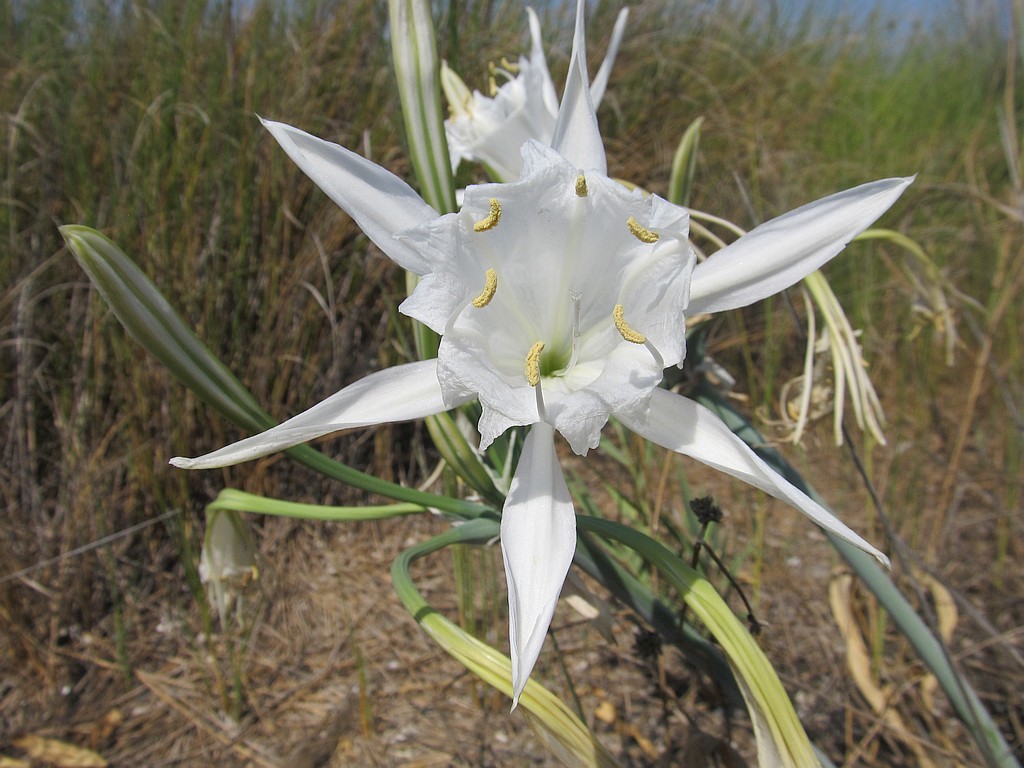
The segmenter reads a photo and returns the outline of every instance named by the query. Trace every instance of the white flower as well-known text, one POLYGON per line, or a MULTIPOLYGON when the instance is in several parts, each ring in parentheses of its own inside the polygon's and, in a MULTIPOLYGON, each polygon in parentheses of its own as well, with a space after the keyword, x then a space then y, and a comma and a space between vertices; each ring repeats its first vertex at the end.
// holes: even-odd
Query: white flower
MULTIPOLYGON (((457 169, 461 161, 479 161, 487 167, 494 180, 508 181, 518 178, 522 168, 520 148, 530 138, 549 145, 553 136, 558 117, 559 103, 542 48, 540 21, 532 8, 527 8, 532 45, 529 57, 521 56, 517 63, 494 68, 491 83, 492 96, 488 97, 477 91, 471 92, 462 80, 446 63, 442 65, 441 82, 452 116, 444 122, 453 171, 457 169), (499 77, 505 80, 500 86, 496 83, 499 77)), ((606 56, 589 90, 595 109, 600 104, 620 45, 628 15, 628 8, 619 12, 606 56)))
POLYGON ((559 431, 579 455, 598 444, 602 427, 612 415, 643 437, 741 479, 796 507, 819 525, 887 562, 881 553, 761 461, 718 417, 695 402, 658 387, 664 367, 683 362, 686 313, 721 311, 743 306, 787 288, 831 258, 893 203, 912 179, 886 179, 833 195, 765 223, 697 266, 688 242, 688 212, 657 197, 629 191, 607 177, 605 157, 586 75, 581 0, 568 79, 550 148, 533 141, 523 146, 523 175, 514 183, 469 187, 461 212, 439 216, 405 182, 356 154, 281 123, 263 123, 290 156, 392 260, 423 278, 402 309, 442 335, 437 359, 401 365, 369 375, 281 425, 197 459, 174 458, 172 464, 189 469, 237 464, 342 429, 425 417, 479 398, 484 412, 478 426, 485 444, 513 424, 530 427, 503 512, 501 538, 509 592, 513 685, 517 699, 537 659, 576 545, 574 508, 555 452, 554 435, 559 431))

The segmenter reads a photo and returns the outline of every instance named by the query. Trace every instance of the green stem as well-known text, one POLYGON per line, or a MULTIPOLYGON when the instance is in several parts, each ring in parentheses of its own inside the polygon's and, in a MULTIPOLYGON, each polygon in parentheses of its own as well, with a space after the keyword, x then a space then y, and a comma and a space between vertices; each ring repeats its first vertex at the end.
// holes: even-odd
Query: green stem
POLYGON ((358 521, 384 519, 397 516, 422 513, 428 511, 425 507, 415 504, 395 504, 391 505, 354 507, 348 506, 331 506, 291 502, 252 494, 233 489, 224 489, 213 502, 207 505, 207 510, 230 510, 241 512, 263 514, 313 520, 336 521, 358 521))

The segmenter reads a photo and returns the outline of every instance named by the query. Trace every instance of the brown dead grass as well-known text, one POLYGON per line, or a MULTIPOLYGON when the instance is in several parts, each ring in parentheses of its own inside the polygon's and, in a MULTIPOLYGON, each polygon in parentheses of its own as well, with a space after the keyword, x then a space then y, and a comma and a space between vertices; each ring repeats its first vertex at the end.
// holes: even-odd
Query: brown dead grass
MULTIPOLYGON (((263 576, 246 594, 253 630, 241 662, 245 703, 237 721, 226 715, 221 694, 232 663, 222 634, 206 638, 197 629, 197 613, 171 573, 160 590, 132 608, 131 676, 118 667, 110 623, 71 637, 59 653, 62 666, 74 665, 78 673, 61 687, 38 686, 33 670, 4 669, 6 689, 0 704, 5 731, 11 737, 30 734, 59 739, 96 750, 114 765, 364 766, 480 766, 547 765, 552 763, 520 714, 508 714, 508 700, 476 681, 421 633, 395 597, 385 574, 399 547, 445 527, 440 521, 414 520, 330 527, 271 520, 262 526, 263 576)), ((595 631, 563 605, 555 626, 562 659, 546 658, 537 670, 557 690, 567 691, 560 665, 568 667, 589 720, 601 704, 604 720, 595 722, 604 742, 633 764, 654 764, 661 754, 677 754, 689 725, 678 711, 665 713, 644 662, 633 653, 631 623, 616 624, 617 643, 609 648, 595 631)), ((416 575, 434 606, 456 616, 449 558, 437 557, 416 575)), ((721 728, 721 718, 708 712, 712 727, 721 728)))
MULTIPOLYGON (((238 718, 230 718, 232 659, 225 634, 202 635, 199 613, 170 554, 150 565, 149 587, 124 589, 128 671, 118 662, 117 631, 110 615, 92 624, 61 627, 59 647, 37 653, 55 676, 49 680, 36 665, 4 665, 0 717, 6 736, 0 750, 13 757, 12 739, 29 733, 94 749, 113 765, 338 766, 500 766, 553 764, 520 715, 507 713, 507 701, 472 678, 421 633, 394 596, 386 573, 398 549, 444 528, 439 520, 410 519, 336 526, 270 519, 259 524, 262 578, 246 590, 244 617, 252 632, 238 659, 243 696, 238 718)), ((876 678, 889 688, 891 709, 901 713, 909 732, 896 732, 863 701, 846 668, 844 645, 828 607, 827 592, 835 558, 823 537, 794 513, 774 503, 768 507, 765 559, 760 577, 758 616, 766 628, 761 640, 782 677, 812 738, 832 755, 846 755, 847 765, 918 765, 922 753, 936 766, 973 764, 970 742, 941 693, 926 693, 922 669, 903 640, 874 613, 870 599, 859 593, 854 604, 868 638, 878 638, 876 678)), ((563 603, 555 619, 560 658, 548 647, 537 674, 558 692, 570 694, 561 665, 565 664, 587 720, 626 765, 742 765, 752 754, 745 722, 727 723, 706 694, 699 675, 667 651, 660 656, 664 685, 659 683, 658 658, 637 654, 635 625, 619 613, 612 646, 563 603), (718 762, 695 762, 694 751, 719 755, 718 762)), ((997 511, 974 502, 960 510, 955 558, 937 570, 1003 633, 992 637, 962 610, 951 648, 996 715, 1013 731, 1022 721, 1021 703, 1016 694, 1024 676, 1006 650, 1024 648, 1021 569, 1013 569, 999 591, 964 557, 990 558, 991 540, 977 534, 997 511)), ((822 441, 825 429, 812 434, 811 476, 836 478, 829 491, 859 529, 864 527, 863 492, 835 451, 822 441)), ((429 601, 452 617, 457 615, 449 556, 431 558, 415 575, 429 601)), ((698 470, 691 473, 694 487, 713 491, 722 499, 762 503, 754 493, 731 494, 718 476, 698 470)), ((752 535, 751 521, 733 514, 727 522, 732 548, 752 535)), ((607 474, 615 470, 596 456, 586 469, 607 474)), ((971 469, 981 486, 990 470, 980 463, 971 469)), ((13 661, 17 649, 6 647, 2 658, 13 661)), ((743 570, 738 575, 750 588, 753 575, 743 570)), ((235 628, 229 635, 239 645, 242 634, 235 628)), ((881 454, 895 464, 897 450, 881 454)))

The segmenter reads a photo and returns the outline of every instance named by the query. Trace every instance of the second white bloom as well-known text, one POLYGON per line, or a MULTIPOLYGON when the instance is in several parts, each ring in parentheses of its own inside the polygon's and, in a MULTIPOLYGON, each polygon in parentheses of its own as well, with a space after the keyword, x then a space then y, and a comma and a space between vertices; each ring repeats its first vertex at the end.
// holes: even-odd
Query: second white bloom
MULTIPOLYGON (((542 46, 540 22, 532 8, 527 8, 532 45, 529 56, 521 56, 515 64, 503 61, 503 66, 492 68, 490 96, 469 89, 457 74, 444 63, 440 80, 452 115, 444 123, 453 170, 463 161, 479 161, 487 167, 493 180, 510 181, 518 177, 522 168, 521 147, 530 138, 548 145, 552 140, 558 118, 559 104, 542 46)), ((589 90, 595 108, 601 103, 626 25, 629 9, 623 9, 618 16, 605 58, 589 90)))

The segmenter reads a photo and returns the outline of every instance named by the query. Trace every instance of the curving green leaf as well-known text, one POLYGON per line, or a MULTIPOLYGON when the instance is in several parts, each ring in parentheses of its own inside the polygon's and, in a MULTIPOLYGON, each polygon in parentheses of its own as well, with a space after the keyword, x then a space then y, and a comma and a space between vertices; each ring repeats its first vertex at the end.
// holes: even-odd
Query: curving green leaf
MULTIPOLYGON (((1004 768, 1020 768, 1020 764, 985 707, 967 680, 953 667, 948 654, 939 641, 874 558, 826 532, 829 540, 878 600, 914 647, 923 663, 930 669, 940 683, 961 720, 969 730, 989 765, 1004 768)), ((822 498, 777 451, 769 447, 764 437, 724 398, 710 386, 702 383, 692 397, 712 410, 765 461, 792 483, 823 505, 827 506, 822 498)))
MULTIPOLYGON (((59 229, 68 247, 120 322, 132 336, 162 363, 187 387, 225 417, 249 431, 260 431, 275 425, 275 420, 260 407, 254 397, 185 324, 151 281, 113 242, 97 231, 84 226, 68 225, 59 229)), ((442 510, 461 517, 474 517, 490 508, 484 505, 427 493, 388 482, 331 459, 306 444, 287 450, 290 456, 320 473, 362 489, 401 501, 442 510)))

